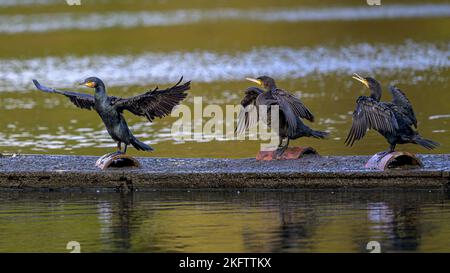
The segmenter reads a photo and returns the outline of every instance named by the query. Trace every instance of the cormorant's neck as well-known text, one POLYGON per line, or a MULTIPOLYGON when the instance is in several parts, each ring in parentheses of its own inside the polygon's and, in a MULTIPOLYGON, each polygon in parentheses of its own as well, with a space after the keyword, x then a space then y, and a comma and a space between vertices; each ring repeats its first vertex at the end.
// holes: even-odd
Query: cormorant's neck
POLYGON ((95 89, 95 97, 98 99, 103 99, 107 98, 106 89, 104 85, 102 84, 98 84, 95 89))
POLYGON ((370 91, 371 89, 371 93, 370 97, 377 101, 379 101, 381 100, 382 90, 380 85, 378 84, 374 86, 371 86, 370 91))
POLYGON ((266 90, 270 92, 273 91, 275 91, 277 88, 275 83, 271 84, 267 86, 266 85, 266 90))

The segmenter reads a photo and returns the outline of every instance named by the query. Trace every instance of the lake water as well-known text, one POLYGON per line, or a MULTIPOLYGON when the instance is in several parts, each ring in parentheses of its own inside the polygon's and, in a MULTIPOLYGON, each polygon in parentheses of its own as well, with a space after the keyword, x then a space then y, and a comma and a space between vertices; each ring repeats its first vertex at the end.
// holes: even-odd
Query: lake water
MULTIPOLYGON (((238 105, 245 89, 252 84, 244 79, 266 74, 275 78, 279 86, 299 96, 317 117, 313 128, 331 132, 328 140, 303 139, 292 141, 291 145, 314 146, 322 155, 368 155, 387 149, 388 143, 373 131, 351 148, 344 145, 357 97, 368 92, 350 77, 354 72, 378 78, 385 89, 393 82, 406 93, 414 106, 421 134, 442 144, 431 153, 450 153, 450 70, 450 4, 446 1, 382 1, 382 7, 369 7, 364 0, 261 0, 195 1, 175 0, 165 1, 135 0, 81 0, 82 7, 69 6, 62 0, 0 0, 0 153, 19 153, 101 155, 113 151, 115 146, 96 113, 75 108, 66 98, 36 91, 30 80, 34 78, 49 86, 87 93, 93 91, 77 87, 76 83, 87 76, 98 76, 104 80, 111 95, 129 97, 158 86, 162 88, 175 83, 181 75, 192 82, 192 89, 184 104, 192 109, 194 97, 202 97, 204 105, 238 105)), ((450 252, 450 195, 440 192, 301 192, 195 192, 147 192, 123 196, 115 193, 0 193, 0 252, 68 252, 66 246, 69 241, 79 241, 82 252, 158 252, 163 251, 224 252, 365 252, 368 241, 378 241, 383 252, 450 252)), ((176 117, 159 118, 153 123, 126 113, 127 120, 136 136, 154 147, 154 153, 144 153, 129 149, 131 155, 163 157, 212 157, 231 158, 254 157, 260 147, 261 141, 215 140, 210 138, 179 142, 169 134, 176 117)), ((430 153, 414 145, 402 145, 400 149, 417 153, 430 153)), ((390 92, 385 92, 382 99, 390 101, 390 92)))
POLYGON ((101 193, 0 193, 0 252, 70 252, 65 247, 70 240, 80 242, 82 252, 367 252, 366 247, 369 241, 378 241, 382 252, 450 252, 450 196, 441 192, 416 191, 408 192, 396 191, 392 192, 380 191, 335 192, 329 191, 265 192, 254 191, 246 192, 229 191, 218 192, 187 191, 181 192, 140 192, 128 195, 101 193))
MULTIPOLYGON (((237 105, 240 101, 244 90, 252 84, 244 79, 265 74, 275 77, 279 86, 298 95, 316 116, 316 122, 310 126, 331 132, 329 140, 300 139, 291 145, 311 145, 325 155, 370 154, 387 149, 387 142, 376 133, 372 132, 350 149, 343 144, 350 126, 356 98, 368 91, 351 78, 352 73, 371 75, 380 80, 386 90, 389 84, 395 83, 408 95, 415 108, 421 134, 443 144, 432 153, 450 153, 450 96, 448 79, 450 62, 450 6, 446 1, 409 2, 399 1, 372 8, 363 1, 301 1, 259 1, 255 8, 252 1, 144 1, 82 1, 82 7, 69 6, 63 1, 24 1, 0 1, 0 152, 103 155, 115 147, 96 113, 75 108, 66 98, 35 91, 30 80, 34 77, 49 86, 84 92, 93 92, 75 85, 84 77, 95 75, 104 80, 111 95, 128 97, 158 86, 165 87, 176 82, 181 75, 193 82, 189 98, 183 103, 192 109, 194 97, 202 97, 204 105, 237 105)), ((205 138, 179 142, 169 133, 176 116, 157 120, 152 124, 126 112, 127 120, 136 136, 156 148, 153 153, 147 154, 130 149, 131 154, 142 156, 173 157, 254 157, 262 142, 215 139, 206 133, 205 138)), ((408 151, 423 153, 428 151, 414 145, 399 146, 408 151)), ((386 91, 382 99, 390 100, 390 94, 386 91)))

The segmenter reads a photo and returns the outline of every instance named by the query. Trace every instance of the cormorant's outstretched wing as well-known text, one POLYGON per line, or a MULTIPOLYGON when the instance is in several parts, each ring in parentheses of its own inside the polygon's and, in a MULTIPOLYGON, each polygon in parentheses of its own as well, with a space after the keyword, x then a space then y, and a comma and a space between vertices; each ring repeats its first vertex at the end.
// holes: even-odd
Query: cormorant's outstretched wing
POLYGON ((353 114, 353 122, 347 138, 345 141, 346 145, 352 146, 355 141, 363 138, 366 133, 367 129, 374 129, 378 131, 389 132, 393 132, 398 128, 398 124, 393 112, 388 106, 373 99, 369 97, 362 96, 358 98, 356 108, 353 114))
POLYGON ((290 107, 293 111, 295 115, 301 118, 306 119, 312 122, 314 121, 314 117, 310 110, 306 107, 300 99, 285 91, 277 88, 276 92, 273 92, 274 97, 278 100, 281 108, 283 104, 284 105, 289 105, 290 107))
POLYGON ((169 115, 174 107, 187 97, 186 91, 190 89, 190 81, 180 85, 180 84, 184 77, 181 77, 177 84, 169 88, 162 90, 158 90, 158 87, 143 94, 128 98, 116 98, 112 103, 118 111, 123 112, 123 110, 127 110, 136 115, 141 116, 145 116, 150 122, 156 117, 160 118, 169 115))
POLYGON ((37 89, 49 93, 54 93, 63 95, 69 98, 72 103, 78 107, 84 109, 92 110, 93 109, 95 104, 95 99, 93 95, 80 93, 69 91, 62 91, 47 87, 40 84, 37 80, 34 79, 32 80, 37 89))
POLYGON ((285 117, 288 124, 289 135, 294 135, 297 130, 297 117, 306 119, 310 121, 314 121, 314 116, 299 99, 285 91, 280 89, 276 89, 276 91, 271 93, 276 100, 279 106, 279 110, 283 112, 285 117))
POLYGON ((237 126, 236 130, 237 134, 243 134, 249 128, 257 124, 258 118, 258 109, 256 103, 258 96, 264 92, 264 91, 256 87, 250 87, 245 91, 245 95, 241 102, 242 107, 238 115, 238 119, 237 126))
POLYGON ((400 113, 405 121, 409 126, 413 126, 417 129, 417 120, 411 104, 410 102, 404 93, 398 88, 394 86, 390 86, 390 90, 392 94, 393 98, 392 103, 394 104, 394 108, 400 113))

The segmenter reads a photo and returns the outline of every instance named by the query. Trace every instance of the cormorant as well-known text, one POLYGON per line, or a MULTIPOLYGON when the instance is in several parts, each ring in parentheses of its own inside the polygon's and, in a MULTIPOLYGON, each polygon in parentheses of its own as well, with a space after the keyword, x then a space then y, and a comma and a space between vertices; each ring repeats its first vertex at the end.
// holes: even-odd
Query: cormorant
POLYGON ((173 86, 164 90, 159 90, 158 87, 145 93, 129 98, 122 98, 107 95, 105 85, 102 80, 96 77, 89 77, 79 84, 95 89, 95 95, 66 91, 61 91, 41 85, 36 79, 32 81, 38 89, 45 92, 61 94, 69 98, 71 102, 81 109, 95 110, 99 114, 109 134, 117 143, 118 153, 122 153, 126 153, 127 147, 130 144, 138 150, 147 151, 152 151, 152 148, 134 137, 127 124, 122 114, 125 109, 136 115, 146 117, 151 123, 155 117, 161 118, 170 114, 173 108, 181 102, 187 95, 186 91, 190 89, 190 81, 180 85, 183 79, 183 77, 173 86), (120 149, 123 142, 125 146, 123 152, 120 149))
POLYGON ((245 78, 248 80, 254 82, 263 87, 265 91, 255 87, 251 87, 246 90, 245 95, 241 102, 242 108, 238 117, 238 125, 236 130, 238 134, 242 134, 250 127, 256 124, 258 120, 258 106, 263 105, 268 106, 267 121, 269 127, 271 123, 271 105, 279 105, 279 128, 278 133, 280 138, 280 142, 276 152, 276 156, 281 156, 288 146, 290 141, 302 137, 325 138, 328 134, 327 132, 315 131, 304 124, 301 119, 305 119, 312 122, 314 121, 314 117, 310 110, 303 104, 301 100, 292 95, 286 91, 278 88, 277 87, 273 78, 266 76, 261 76, 256 79, 252 78, 245 78), (283 145, 284 139, 287 142, 283 145))
POLYGON ((394 86, 390 86, 390 91, 393 97, 392 102, 380 102, 382 91, 380 83, 373 78, 369 77, 364 78, 355 73, 352 77, 361 83, 371 91, 370 96, 360 96, 356 102, 356 108, 353 114, 353 122, 347 138, 345 142, 347 146, 352 146, 356 140, 362 139, 368 129, 374 129, 384 136, 390 145, 389 150, 379 153, 381 155, 394 152, 396 144, 400 144, 411 143, 418 144, 428 149, 433 149, 437 147, 439 143, 421 137, 412 127, 417 128, 417 121, 411 103, 403 92, 398 88, 394 86))

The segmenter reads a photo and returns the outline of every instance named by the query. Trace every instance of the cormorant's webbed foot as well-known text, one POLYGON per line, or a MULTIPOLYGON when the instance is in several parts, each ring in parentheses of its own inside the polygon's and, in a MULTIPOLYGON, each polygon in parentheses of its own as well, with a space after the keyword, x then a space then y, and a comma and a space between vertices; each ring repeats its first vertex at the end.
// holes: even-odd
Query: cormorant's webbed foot
POLYGON ((123 152, 121 150, 121 142, 118 142, 117 145, 117 150, 118 148, 117 152, 113 153, 116 154, 123 154, 123 152))
POLYGON ((104 156, 106 156, 111 157, 116 155, 125 154, 121 151, 114 151, 116 152, 112 152, 104 156))
POLYGON ((389 150, 387 151, 383 151, 376 154, 381 158, 385 156, 390 153, 392 152, 389 150))
POLYGON ((386 151, 381 152, 377 153, 378 157, 378 161, 379 161, 384 157, 389 154, 395 152, 395 145, 393 146, 391 146, 390 149, 389 149, 386 151))
POLYGON ((121 151, 116 151, 114 152, 113 152, 106 154, 101 157, 101 159, 109 158, 113 157, 117 155, 123 154, 123 152, 121 151))
POLYGON ((287 149, 289 144, 289 139, 288 139, 285 145, 281 145, 281 142, 280 145, 275 152, 275 154, 276 158, 280 158, 284 153, 287 149))
POLYGON ((115 152, 110 153, 109 156, 124 154, 125 154, 127 149, 127 145, 125 145, 124 151, 122 151, 121 144, 121 142, 118 142, 117 145, 117 151, 115 152))
POLYGON ((287 146, 285 146, 277 148, 275 152, 275 156, 278 158, 281 157, 286 150, 287 148, 287 146))
POLYGON ((395 152, 395 146, 397 145, 391 145, 389 149, 386 151, 377 153, 378 157, 379 155, 380 157, 381 158, 391 153, 395 152))

